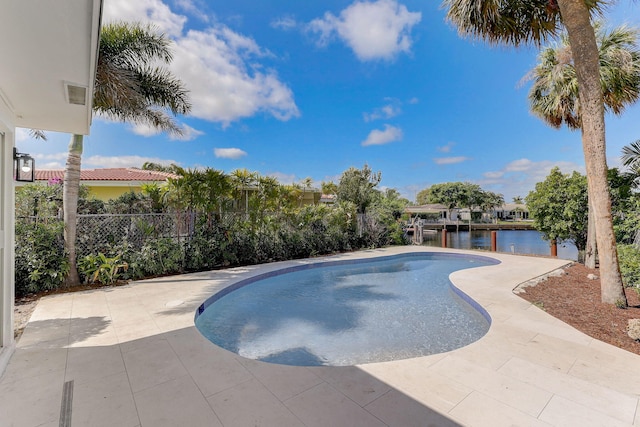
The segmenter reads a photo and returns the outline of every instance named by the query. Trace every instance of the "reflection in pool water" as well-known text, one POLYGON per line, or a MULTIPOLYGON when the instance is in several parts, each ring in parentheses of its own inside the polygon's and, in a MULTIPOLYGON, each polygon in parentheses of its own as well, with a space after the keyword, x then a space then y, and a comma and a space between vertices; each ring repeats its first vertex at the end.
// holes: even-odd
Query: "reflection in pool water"
POLYGON ((423 252, 372 260, 320 263, 291 268, 264 275, 233 285, 212 297, 200 307, 196 320, 196 326, 204 336, 214 343, 247 358, 290 365, 323 365, 342 366, 401 359, 443 352, 464 346, 479 339, 489 329, 489 317, 480 307, 474 308, 464 300, 469 298, 453 287, 448 279, 450 273, 457 270, 495 264, 495 260, 485 257, 427 253, 423 252))

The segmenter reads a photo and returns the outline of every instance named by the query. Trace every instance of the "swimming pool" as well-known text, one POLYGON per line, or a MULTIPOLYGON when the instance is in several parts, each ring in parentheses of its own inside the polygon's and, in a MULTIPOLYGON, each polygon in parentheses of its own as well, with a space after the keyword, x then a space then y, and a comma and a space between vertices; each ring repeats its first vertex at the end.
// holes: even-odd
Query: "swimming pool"
POLYGON ((197 329, 213 343, 247 358, 282 364, 306 366, 324 365, 343 366, 402 359, 448 351, 473 343, 488 331, 490 318, 486 311, 452 285, 447 276, 456 270, 498 264, 496 260, 486 257, 444 253, 420 252, 361 260, 319 262, 291 267, 253 277, 236 283, 215 294, 199 307, 195 321, 197 329))

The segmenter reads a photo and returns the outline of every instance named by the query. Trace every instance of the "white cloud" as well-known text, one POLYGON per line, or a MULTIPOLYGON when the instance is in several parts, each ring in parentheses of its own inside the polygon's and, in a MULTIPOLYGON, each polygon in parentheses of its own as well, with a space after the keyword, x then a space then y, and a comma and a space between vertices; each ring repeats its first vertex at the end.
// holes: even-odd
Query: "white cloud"
POLYGON ((164 159, 153 157, 146 157, 133 155, 131 156, 101 156, 97 155, 83 159, 83 163, 82 167, 86 169, 93 168, 112 168, 135 167, 141 167, 145 162, 149 162, 167 165, 174 163, 175 164, 180 164, 177 161, 169 159, 164 159))
POLYGON ((391 102, 381 107, 374 109, 374 111, 370 113, 364 113, 363 116, 365 122, 374 121, 380 119, 388 119, 399 115, 402 111, 400 102, 396 100, 391 100, 391 102))
MULTIPOLYGON (((140 167, 146 162, 151 162, 166 165, 173 164, 180 164, 177 161, 169 159, 163 159, 155 157, 131 156, 100 156, 96 155, 82 159, 82 169, 107 168, 134 167, 140 167)), ((46 154, 37 153, 33 155, 36 161, 37 168, 41 170, 64 169, 68 155, 67 151, 58 153, 46 154)))
POLYGON ((190 91, 190 97, 193 105, 191 115, 203 119, 227 125, 243 117, 249 117, 261 112, 265 112, 284 122, 300 114, 294 101, 292 90, 279 80, 275 71, 271 70, 260 71, 252 69, 248 61, 258 57, 268 55, 251 39, 236 33, 224 26, 219 25, 204 31, 189 31, 186 36, 177 40, 172 70, 184 81, 190 91))
POLYGON ((284 30, 286 31, 294 29, 298 26, 298 24, 294 17, 288 16, 284 16, 286 17, 281 17, 276 19, 271 22, 271 27, 284 30))
POLYGON ((276 178, 279 183, 285 185, 292 184, 297 181, 297 178, 295 174, 288 174, 281 172, 270 172, 265 175, 275 178, 276 178))
POLYGON ((151 137, 159 134, 162 132, 156 128, 149 125, 143 124, 133 124, 130 128, 133 133, 140 136, 147 137, 151 137))
POLYGON ((545 160, 537 162, 524 158, 509 162, 501 170, 485 172, 482 179, 476 183, 482 186, 484 189, 504 194, 506 201, 511 201, 514 196, 520 196, 525 197, 530 191, 534 190, 536 183, 544 181, 553 167, 559 167, 563 173, 570 173, 577 171, 583 174, 585 173, 584 166, 569 162, 545 160))
POLYGON ((362 146, 378 145, 382 145, 401 140, 403 136, 402 129, 386 124, 384 130, 375 130, 371 131, 365 141, 362 142, 362 146))
POLYGON ((238 159, 247 155, 246 152, 238 148, 214 148, 214 153, 217 158, 238 159))
POLYGON ((458 156, 456 157, 448 157, 434 158, 433 161, 438 165, 445 165, 461 163, 466 161, 471 160, 471 158, 463 156, 458 156))
POLYGON ((169 138, 171 140, 186 141, 190 141, 195 139, 200 136, 205 134, 205 133, 185 124, 181 124, 182 131, 182 135, 170 135, 169 138))
POLYGON ((235 32, 225 25, 216 23, 203 30, 191 30, 185 33, 184 28, 187 17, 174 13, 162 0, 142 0, 133 2, 129 0, 111 0, 105 3, 104 22, 125 19, 129 21, 152 22, 172 38, 176 43, 172 46, 174 57, 169 69, 184 82, 190 93, 190 100, 192 104, 191 116, 228 126, 231 122, 260 113, 267 113, 284 122, 300 114, 294 100, 293 93, 289 87, 279 80, 276 71, 264 68, 258 61, 262 58, 271 57, 271 53, 263 49, 252 39, 235 32))
POLYGON ((174 2, 178 8, 179 8, 193 16, 197 17, 199 19, 204 22, 209 22, 209 16, 203 11, 207 9, 207 5, 203 1, 187 0, 174 0, 174 2))
POLYGON ((308 26, 309 31, 319 34, 318 44, 322 46, 327 45, 335 33, 340 39, 350 47, 361 61, 380 60, 378 59, 393 60, 400 52, 409 53, 412 42, 410 32, 413 26, 421 20, 421 12, 409 12, 406 6, 400 4, 395 0, 378 0, 373 2, 365 1, 356 1, 340 12, 338 17, 327 11, 323 18, 318 18, 310 22, 308 26))
POLYGON ((443 146, 437 147, 437 151, 444 153, 449 153, 456 143, 454 142, 448 142, 447 144, 443 146))
POLYGON ((170 36, 176 37, 181 35, 187 19, 185 16, 175 14, 165 3, 160 0, 110 0, 105 2, 103 10, 103 23, 109 23, 117 21, 152 23, 162 32, 170 36))
POLYGON ((36 162, 36 168, 40 170, 65 169, 66 160, 68 156, 68 152, 60 152, 58 153, 46 154, 38 153, 34 153, 33 156, 36 162))
POLYGON ((22 128, 16 128, 15 133, 15 140, 16 142, 20 142, 30 140, 32 139, 28 129, 22 128))

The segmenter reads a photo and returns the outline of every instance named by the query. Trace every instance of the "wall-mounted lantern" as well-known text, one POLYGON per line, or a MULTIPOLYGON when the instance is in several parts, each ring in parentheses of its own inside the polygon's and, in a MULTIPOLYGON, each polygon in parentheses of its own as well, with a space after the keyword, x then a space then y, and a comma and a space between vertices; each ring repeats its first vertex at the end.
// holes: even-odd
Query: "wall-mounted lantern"
POLYGON ((25 182, 33 182, 35 173, 35 162, 33 157, 28 154, 22 153, 18 153, 16 148, 14 146, 13 150, 14 164, 15 180, 25 182))

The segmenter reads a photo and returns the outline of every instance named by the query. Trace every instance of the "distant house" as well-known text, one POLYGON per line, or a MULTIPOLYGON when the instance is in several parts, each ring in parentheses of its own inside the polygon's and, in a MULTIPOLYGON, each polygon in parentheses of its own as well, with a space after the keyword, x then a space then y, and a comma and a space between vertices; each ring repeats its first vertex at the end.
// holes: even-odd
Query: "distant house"
POLYGON ((426 205, 412 206, 408 206, 405 208, 405 212, 411 215, 417 215, 426 216, 432 219, 441 220, 447 220, 447 219, 455 221, 459 218, 459 209, 455 208, 450 210, 445 205, 439 204, 424 204, 426 205))
POLYGON ((337 196, 333 194, 321 194, 319 201, 320 204, 332 205, 336 203, 337 196))
POLYGON ((496 217, 501 220, 515 220, 513 221, 529 220, 530 218, 528 209, 526 204, 520 203, 505 203, 505 204, 495 209, 496 217))
MULTIPOLYGON (((88 187, 92 195, 98 199, 105 201, 116 198, 125 193, 130 192, 140 192, 143 184, 148 184, 152 183, 165 184, 168 178, 179 178, 179 176, 171 173, 139 169, 137 168, 105 168, 101 169, 85 169, 81 170, 80 183, 88 187)), ((51 182, 57 180, 62 181, 64 177, 64 170, 40 170, 36 169, 35 176, 35 182, 51 182)), ((23 183, 16 183, 16 187, 20 187, 23 183)))
MULTIPOLYGON (((405 212, 411 215, 419 215, 433 220, 442 221, 448 220, 451 221, 469 221, 470 217, 470 212, 468 208, 456 208, 449 210, 445 205, 437 204, 428 204, 417 206, 409 206, 405 208, 405 212)), ((482 222, 490 222, 495 218, 499 220, 508 220, 521 221, 530 219, 528 208, 525 204, 508 203, 495 208, 490 212, 482 213, 482 222)), ((481 213, 481 209, 474 209, 474 212, 481 213)))

